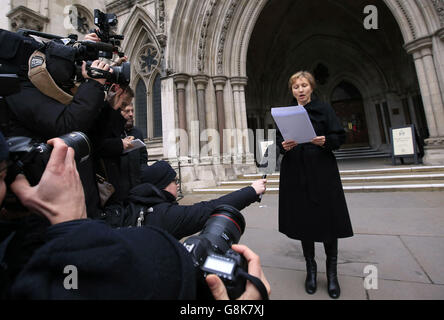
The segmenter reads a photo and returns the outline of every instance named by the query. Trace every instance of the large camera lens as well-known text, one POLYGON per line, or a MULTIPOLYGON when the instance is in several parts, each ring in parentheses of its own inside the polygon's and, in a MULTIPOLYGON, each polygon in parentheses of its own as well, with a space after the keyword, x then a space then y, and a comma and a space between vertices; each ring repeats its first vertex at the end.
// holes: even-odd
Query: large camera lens
POLYGON ((75 159, 78 164, 88 159, 91 152, 91 145, 88 137, 84 133, 80 132, 72 132, 59 137, 70 147, 74 149, 75 153, 75 159))
POLYGON ((126 85, 129 84, 131 76, 131 71, 130 62, 125 62, 120 66, 115 66, 111 67, 113 70, 108 79, 110 82, 115 83, 122 85, 126 85))
POLYGON ((208 239, 211 243, 215 251, 224 254, 234 244, 238 243, 245 229, 245 220, 240 211, 233 207, 228 205, 221 205, 216 208, 206 223, 200 235, 208 239))

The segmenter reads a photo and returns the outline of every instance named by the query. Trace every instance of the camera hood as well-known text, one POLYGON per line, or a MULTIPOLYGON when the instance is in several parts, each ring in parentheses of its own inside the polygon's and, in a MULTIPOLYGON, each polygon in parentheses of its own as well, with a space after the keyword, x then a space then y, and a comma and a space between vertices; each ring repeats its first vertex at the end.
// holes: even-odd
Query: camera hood
POLYGON ((211 216, 221 216, 226 218, 232 221, 235 225, 241 234, 243 234, 245 230, 245 226, 246 226, 245 220, 241 212, 237 209, 229 205, 218 205, 214 210, 211 216))

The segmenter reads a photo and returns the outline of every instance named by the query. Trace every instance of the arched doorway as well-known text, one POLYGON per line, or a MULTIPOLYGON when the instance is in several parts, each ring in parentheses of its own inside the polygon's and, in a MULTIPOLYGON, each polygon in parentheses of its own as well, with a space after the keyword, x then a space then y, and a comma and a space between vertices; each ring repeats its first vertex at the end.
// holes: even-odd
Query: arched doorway
POLYGON ((365 16, 362 11, 370 2, 365 0, 346 1, 342 0, 329 1, 319 0, 305 1, 271 0, 266 3, 257 20, 249 41, 246 65, 248 84, 246 89, 247 117, 250 123, 257 124, 258 128, 266 129, 275 124, 270 114, 271 107, 291 105, 292 97, 287 85, 290 75, 300 70, 306 70, 314 73, 318 83, 316 96, 324 101, 332 103, 347 131, 347 146, 363 145, 378 149, 388 150, 390 141, 381 135, 379 110, 376 106, 387 106, 385 123, 395 126, 405 125, 405 110, 414 110, 423 106, 415 105, 415 98, 420 92, 413 57, 403 48, 404 40, 397 21, 383 0, 370 1, 378 8, 379 25, 377 30, 367 30, 363 23, 365 16), (409 105, 404 108, 403 101, 407 101, 409 105), (340 80, 348 79, 345 83, 340 80))
POLYGON ((332 93, 330 101, 332 106, 334 109, 338 118, 345 130, 346 134, 346 140, 342 148, 359 147, 368 146, 369 144, 367 124, 364 108, 362 96, 358 89, 352 84, 346 81, 341 81, 335 88, 332 93))

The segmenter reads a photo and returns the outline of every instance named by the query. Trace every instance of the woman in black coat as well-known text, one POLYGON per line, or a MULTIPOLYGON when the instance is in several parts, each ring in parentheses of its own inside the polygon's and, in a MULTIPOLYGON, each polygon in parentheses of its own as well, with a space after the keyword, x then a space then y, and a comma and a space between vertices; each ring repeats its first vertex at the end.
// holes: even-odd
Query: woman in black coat
POLYGON ((312 294, 316 291, 316 280, 317 266, 315 260, 314 242, 323 242, 327 259, 326 265, 329 295, 333 298, 338 298, 340 294, 340 288, 337 278, 337 264, 338 238, 344 238, 353 236, 353 232, 337 165, 335 157, 331 150, 338 149, 345 140, 345 132, 338 120, 332 107, 328 104, 312 99, 312 94, 316 84, 313 76, 309 72, 302 71, 293 75, 289 81, 290 88, 298 103, 306 109, 317 136, 309 143, 298 143, 292 140, 284 140, 279 130, 277 134, 277 142, 284 156, 282 160, 280 172, 279 205, 279 231, 294 239, 301 240, 304 256, 306 260, 307 274, 305 285, 307 293, 312 294))

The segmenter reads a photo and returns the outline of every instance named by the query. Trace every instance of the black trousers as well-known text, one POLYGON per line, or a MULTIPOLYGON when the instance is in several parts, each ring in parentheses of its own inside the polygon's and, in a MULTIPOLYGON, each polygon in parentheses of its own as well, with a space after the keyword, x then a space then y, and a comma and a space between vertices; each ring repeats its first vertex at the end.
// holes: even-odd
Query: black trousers
MULTIPOLYGON (((338 251, 338 239, 337 239, 327 242, 323 242, 324 246, 325 253, 327 257, 337 257, 338 251)), ((305 241, 301 241, 303 250, 304 257, 307 259, 313 259, 315 256, 315 243, 312 241, 307 241, 303 240, 305 241)))

